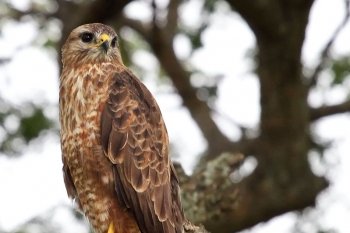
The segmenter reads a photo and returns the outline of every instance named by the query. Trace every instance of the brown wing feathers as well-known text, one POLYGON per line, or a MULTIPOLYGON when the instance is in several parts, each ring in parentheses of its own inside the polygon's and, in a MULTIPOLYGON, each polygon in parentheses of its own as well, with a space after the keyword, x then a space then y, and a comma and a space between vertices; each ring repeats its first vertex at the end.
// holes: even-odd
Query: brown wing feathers
POLYGON ((142 233, 182 233, 182 226, 183 216, 178 194, 178 183, 170 167, 170 163, 168 155, 168 142, 167 133, 161 115, 160 111, 154 99, 151 94, 141 82, 128 71, 124 71, 116 74, 114 83, 110 91, 110 95, 104 108, 101 119, 101 137, 102 143, 105 153, 114 165, 116 195, 119 201, 132 211, 138 223, 140 229, 142 233))

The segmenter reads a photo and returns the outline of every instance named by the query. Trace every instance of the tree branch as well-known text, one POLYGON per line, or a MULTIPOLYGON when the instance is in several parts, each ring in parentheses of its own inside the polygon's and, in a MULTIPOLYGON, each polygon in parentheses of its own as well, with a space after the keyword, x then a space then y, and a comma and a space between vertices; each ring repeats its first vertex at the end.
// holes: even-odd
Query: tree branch
POLYGON ((119 28, 122 26, 127 26, 129 27, 138 33, 149 43, 149 42, 151 39, 151 27, 150 25, 139 20, 132 19, 124 15, 120 15, 122 16, 118 17, 118 23, 117 27, 119 28))
POLYGON ((315 199, 320 190, 326 187, 324 180, 316 178, 311 173, 307 174, 293 174, 299 178, 293 182, 282 184, 276 184, 273 179, 258 172, 244 179, 241 183, 237 184, 233 183, 230 177, 235 170, 239 167, 243 160, 243 156, 239 154, 234 154, 226 153, 221 155, 209 162, 200 163, 192 176, 186 176, 180 166, 176 164, 174 164, 180 179, 183 206, 187 217, 195 223, 202 223, 208 230, 213 232, 228 233, 239 231, 251 226, 262 221, 266 221, 275 216, 290 211, 299 210, 315 204, 315 199))
POLYGON ((330 57, 330 51, 335 41, 338 37, 340 33, 344 28, 348 22, 350 17, 350 0, 344 0, 346 7, 345 11, 346 11, 345 17, 341 23, 336 29, 334 33, 326 44, 324 48, 321 53, 320 60, 319 64, 317 65, 312 74, 309 78, 309 85, 308 83, 309 88, 313 87, 317 82, 319 75, 326 67, 330 57))
MULTIPOLYGON (((121 19, 124 25, 128 26, 138 32, 142 36, 143 36, 150 45, 160 63, 169 76, 176 88, 183 101, 184 106, 188 109, 192 117, 198 125, 202 132, 208 143, 208 158, 212 158, 226 151, 232 151, 231 148, 239 144, 233 144, 219 129, 211 117, 211 110, 206 103, 198 99, 196 95, 197 91, 190 83, 190 73, 185 69, 176 56, 173 48, 172 39, 169 35, 164 35, 164 31, 155 24, 151 26, 143 23, 137 20, 129 19, 124 16, 121 19)), ((234 151, 238 151, 237 147, 234 151)))
MULTIPOLYGON (((243 155, 239 154, 235 154, 225 153, 207 163, 200 163, 194 173, 191 177, 186 176, 180 165, 174 164, 180 179, 183 208, 184 208, 186 217, 195 223, 201 223, 205 225, 210 221, 220 221, 219 219, 229 213, 234 212, 236 202, 239 195, 239 188, 234 184, 230 178, 230 176, 239 166, 243 160, 243 155)), ((211 228, 212 232, 222 232, 220 228, 216 229, 211 228)))
POLYGON ((168 8, 167 20, 166 27, 166 34, 170 36, 170 38, 173 38, 175 36, 177 28, 178 28, 178 9, 182 1, 183 0, 171 0, 173 1, 169 1, 168 8))
POLYGON ((292 1, 278 0, 252 0, 248 1, 242 0, 226 0, 234 10, 236 10, 248 24, 251 28, 256 37, 264 40, 273 41, 279 40, 283 35, 287 34, 290 28, 286 27, 286 22, 289 22, 291 18, 294 18, 298 15, 288 9, 292 8, 296 8, 297 10, 301 10, 309 8, 312 4, 314 0, 296 0, 292 1))
POLYGON ((190 73, 186 71, 175 55, 173 48, 172 40, 167 40, 161 31, 153 34, 153 39, 151 43, 151 46, 156 56, 164 69, 168 74, 182 99, 184 105, 189 111, 192 117, 197 123, 208 143, 208 152, 209 156, 216 156, 223 152, 221 146, 230 144, 231 143, 227 137, 223 135, 211 117, 211 111, 208 104, 198 99, 196 95, 197 91, 190 83, 190 73))
POLYGON ((204 225, 201 225, 197 226, 192 223, 191 222, 187 220, 184 224, 184 229, 185 231, 183 232, 188 233, 210 233, 202 226, 204 225))
POLYGON ((275 36, 278 31, 280 27, 279 22, 283 21, 282 20, 281 12, 279 8, 279 4, 277 0, 270 1, 275 3, 267 4, 266 5, 266 1, 252 0, 254 1, 236 0, 226 0, 231 6, 234 9, 244 18, 252 29, 255 34, 263 34, 271 38, 275 36))
MULTIPOLYGON (((44 12, 44 11, 32 8, 25 11, 22 11, 14 8, 10 8, 10 12, 5 15, 9 15, 10 15, 12 19, 19 20, 24 16, 30 15, 33 16, 37 16, 42 17, 46 19, 57 16, 56 15, 56 13, 54 13, 44 12)), ((0 13, 0 18, 4 17, 6 16, 1 14, 0 13)))
POLYGON ((311 108, 310 111, 310 121, 314 121, 320 119, 320 118, 332 115, 337 114, 343 113, 350 112, 350 100, 347 100, 340 104, 332 105, 328 106, 324 106, 317 108, 311 108))

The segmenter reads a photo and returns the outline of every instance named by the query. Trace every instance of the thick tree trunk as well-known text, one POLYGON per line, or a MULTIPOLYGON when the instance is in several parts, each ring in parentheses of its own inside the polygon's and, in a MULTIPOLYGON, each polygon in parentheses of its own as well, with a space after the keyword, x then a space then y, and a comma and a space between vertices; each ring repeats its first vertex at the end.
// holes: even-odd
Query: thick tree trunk
POLYGON ((232 230, 240 230, 288 211, 301 209, 314 204, 317 194, 326 187, 327 183, 323 178, 316 177, 311 171, 308 161, 308 152, 311 147, 309 143, 309 108, 307 102, 307 87, 302 75, 301 52, 312 1, 262 1, 231 1, 231 3, 248 23, 256 35, 258 47, 258 67, 257 72, 260 82, 261 106, 261 118, 259 144, 260 152, 255 155, 258 161, 258 165, 253 175, 241 184, 242 196, 235 211, 218 221, 208 221, 206 225, 211 232, 232 232, 232 230))

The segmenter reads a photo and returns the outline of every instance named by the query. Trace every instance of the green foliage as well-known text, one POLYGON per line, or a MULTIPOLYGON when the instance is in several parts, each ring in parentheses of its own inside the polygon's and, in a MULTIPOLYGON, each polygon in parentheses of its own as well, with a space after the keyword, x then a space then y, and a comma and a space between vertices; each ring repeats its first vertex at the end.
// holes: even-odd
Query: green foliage
POLYGON ((18 107, 16 107, 0 98, 0 152, 1 152, 7 155, 17 155, 21 150, 23 146, 39 136, 43 131, 53 128, 54 124, 52 120, 45 116, 43 107, 32 104, 24 104, 18 107))
POLYGON ((18 133, 22 135, 26 142, 28 142, 37 137, 38 137, 41 131, 51 128, 53 124, 52 123, 44 114, 42 109, 38 107, 34 107, 34 108, 33 114, 27 117, 23 117, 20 121, 20 125, 18 133))
POLYGON ((48 39, 44 42, 43 46, 47 48, 55 48, 55 47, 57 44, 57 42, 53 40, 49 39, 48 39))
POLYGON ((190 39, 193 50, 195 50, 202 47, 203 46, 201 38, 202 33, 203 33, 208 26, 207 24, 203 24, 197 31, 191 32, 187 32, 187 35, 189 38, 190 39))
POLYGON ((121 36, 119 38, 119 46, 120 50, 123 60, 124 64, 129 67, 132 63, 132 61, 131 57, 134 50, 129 42, 127 41, 121 36))
POLYGON ((331 69, 332 73, 333 71, 333 76, 332 85, 334 85, 343 84, 343 83, 346 79, 350 77, 350 57, 348 56, 344 56, 346 57, 342 57, 333 61, 332 60, 331 69))
POLYGON ((131 30, 126 28, 123 28, 118 32, 119 36, 119 46, 121 54, 123 59, 123 63, 137 74, 141 76, 138 78, 142 79, 144 75, 141 75, 145 72, 141 67, 137 65, 133 59, 133 57, 137 51, 149 51, 150 49, 148 45, 143 39, 140 35, 131 30))
POLYGON ((207 11, 211 13, 215 11, 217 2, 219 1, 216 0, 206 0, 204 3, 204 7, 207 11))

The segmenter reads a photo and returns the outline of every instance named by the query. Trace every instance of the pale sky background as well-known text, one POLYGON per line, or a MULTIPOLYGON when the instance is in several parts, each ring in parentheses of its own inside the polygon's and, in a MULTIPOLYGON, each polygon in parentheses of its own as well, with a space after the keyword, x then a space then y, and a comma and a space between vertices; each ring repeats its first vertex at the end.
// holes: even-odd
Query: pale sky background
MULTIPOLYGON (((204 47, 190 56, 190 42, 182 36, 177 37, 174 44, 177 54, 182 58, 189 59, 189 64, 209 75, 221 74, 223 78, 218 89, 218 99, 215 106, 219 114, 215 115, 215 119, 228 136, 233 139, 238 137, 238 131, 232 126, 231 121, 250 127, 256 127, 259 117, 259 85, 255 76, 251 71, 251 62, 247 57, 248 50, 253 48, 255 40, 250 30, 237 14, 230 12, 226 5, 222 3, 220 12, 210 17, 210 27, 202 36, 204 47)), ((14 229, 35 216, 44 214, 49 210, 59 205, 68 206, 72 203, 67 197, 62 178, 59 140, 57 136, 48 134, 44 140, 36 140, 25 150, 25 154, 19 158, 13 159, 0 155, 0 182, 2 189, 0 193, 0 228, 9 231, 14 229)), ((58 101, 58 69, 54 52, 40 47, 40 36, 38 40, 38 26, 32 21, 18 23, 10 22, 5 24, 0 41, 0 57, 14 56, 10 64, 0 67, 0 91, 2 97, 17 106, 26 101, 56 106, 58 101)), ((350 114, 343 114, 318 121, 312 129, 321 136, 321 141, 334 140, 334 146, 326 152, 325 161, 320 161, 314 154, 310 153, 310 160, 316 173, 325 174, 332 180, 331 186, 318 197, 316 210, 311 215, 318 219, 322 227, 336 229, 341 233, 348 233, 350 229, 350 188, 349 184, 350 170, 350 114)), ((196 155, 205 149, 205 143, 198 129, 193 124, 187 111, 182 108, 179 98, 172 93, 170 87, 158 83, 151 71, 157 68, 157 61, 146 51, 139 51, 134 56, 135 62, 149 73, 146 78, 145 83, 156 96, 162 110, 168 129, 172 143, 176 146, 186 170, 190 170, 196 155), (183 128, 178 127, 178 122, 185 124, 183 128)), ((344 4, 342 0, 317 0, 312 9, 303 55, 304 63, 312 67, 317 63, 320 51, 344 16, 344 4)), ((347 97, 350 86, 350 80, 344 86, 326 90, 330 81, 329 74, 324 73, 317 89, 311 93, 309 100, 313 106, 338 103, 347 97)), ((289 213, 257 226, 244 233, 291 233, 295 224, 296 214, 289 213)), ((201 0, 192 0, 181 8, 180 14, 182 21, 189 26, 195 26, 200 20, 201 0)), ((55 223, 64 225, 64 233, 86 233, 86 227, 74 224, 69 212, 63 207, 58 209, 53 217, 55 223)), ((347 26, 335 43, 332 55, 337 56, 350 54, 350 25, 347 26)), ((151 16, 147 2, 136 2, 128 5, 125 11, 129 16, 146 20, 151 16)), ((20 8, 26 8, 28 0, 13 0, 13 4, 20 8)), ((58 112, 57 108, 49 108, 47 114, 57 119, 58 112)), ((53 25, 51 35, 60 36, 59 27, 53 25)), ((307 232, 313 233, 312 226, 306 225, 307 232)), ((199 76, 193 82, 204 82, 199 76)))

